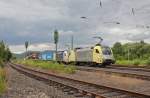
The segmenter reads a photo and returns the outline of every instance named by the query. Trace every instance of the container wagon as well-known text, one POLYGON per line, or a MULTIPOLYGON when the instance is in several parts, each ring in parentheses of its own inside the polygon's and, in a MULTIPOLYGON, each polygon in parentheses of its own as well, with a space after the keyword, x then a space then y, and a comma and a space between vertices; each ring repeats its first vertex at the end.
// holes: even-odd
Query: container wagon
POLYGON ((53 60, 51 61, 55 60, 55 52, 53 51, 44 51, 43 53, 42 51, 39 58, 42 60, 53 60))

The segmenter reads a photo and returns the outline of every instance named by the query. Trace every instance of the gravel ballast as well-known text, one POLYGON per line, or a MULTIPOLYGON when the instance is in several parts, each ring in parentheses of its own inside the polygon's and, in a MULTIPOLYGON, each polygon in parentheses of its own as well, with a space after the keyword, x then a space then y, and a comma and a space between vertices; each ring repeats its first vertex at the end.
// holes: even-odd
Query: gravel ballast
POLYGON ((1 96, 0 97, 1 98, 74 98, 73 96, 65 94, 65 93, 60 90, 58 90, 52 86, 48 86, 50 85, 44 83, 41 81, 39 81, 24 75, 25 74, 22 74, 8 66, 6 67, 7 73, 7 91, 1 96))
POLYGON ((72 74, 58 73, 53 73, 52 71, 44 69, 26 66, 24 67, 30 68, 35 70, 44 72, 60 76, 64 77, 78 80, 86 82, 93 83, 99 85, 101 85, 113 88, 124 90, 137 93, 142 94, 144 94, 150 96, 150 82, 147 80, 138 79, 129 77, 124 77, 116 75, 104 73, 98 72, 93 72, 83 71, 77 70, 76 73, 72 74))

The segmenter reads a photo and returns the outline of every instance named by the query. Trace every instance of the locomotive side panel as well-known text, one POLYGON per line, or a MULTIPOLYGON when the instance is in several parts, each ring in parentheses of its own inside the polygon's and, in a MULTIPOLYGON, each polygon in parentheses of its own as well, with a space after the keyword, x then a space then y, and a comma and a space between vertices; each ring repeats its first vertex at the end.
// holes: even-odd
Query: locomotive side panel
POLYGON ((103 60, 102 52, 101 47, 102 46, 95 46, 93 50, 93 62, 97 63, 98 64, 102 64, 103 60))
POLYGON ((79 62, 93 62, 93 50, 91 49, 87 49, 89 50, 77 50, 76 53, 76 61, 79 62))
POLYGON ((69 53, 69 59, 68 57, 69 61, 70 62, 75 62, 76 61, 76 57, 75 52, 74 50, 70 50, 69 53))

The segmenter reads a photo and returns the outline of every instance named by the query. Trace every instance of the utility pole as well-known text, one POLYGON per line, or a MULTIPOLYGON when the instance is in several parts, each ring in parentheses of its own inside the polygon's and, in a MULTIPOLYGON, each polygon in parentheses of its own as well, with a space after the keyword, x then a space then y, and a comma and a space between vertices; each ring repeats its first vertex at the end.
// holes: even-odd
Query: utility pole
POLYGON ((71 39, 71 48, 73 51, 74 45, 74 38, 72 34, 71 39))
POLYGON ((28 40, 27 42, 26 40, 25 45, 26 50, 25 55, 25 60, 27 58, 28 54, 27 55, 27 51, 29 44, 28 40))
POLYGON ((130 52, 128 48, 128 62, 130 58, 130 52))

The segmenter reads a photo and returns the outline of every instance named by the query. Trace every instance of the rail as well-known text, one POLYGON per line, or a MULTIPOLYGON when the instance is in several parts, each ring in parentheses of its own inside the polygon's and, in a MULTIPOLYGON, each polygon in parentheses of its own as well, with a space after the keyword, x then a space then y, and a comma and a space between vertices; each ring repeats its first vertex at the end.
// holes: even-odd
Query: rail
POLYGON ((60 76, 55 74, 48 73, 37 70, 32 69, 21 65, 17 65, 15 64, 9 63, 10 66, 15 69, 29 76, 37 79, 47 83, 56 87, 59 89, 61 89, 65 92, 68 92, 68 94, 79 95, 84 97, 85 98, 85 96, 88 96, 88 98, 98 98, 96 97, 103 98, 135 98, 149 98, 150 96, 148 95, 140 94, 135 92, 125 91, 127 90, 122 90, 105 86, 95 84, 86 82, 85 81, 81 81, 76 79, 72 79, 65 77, 60 76))

